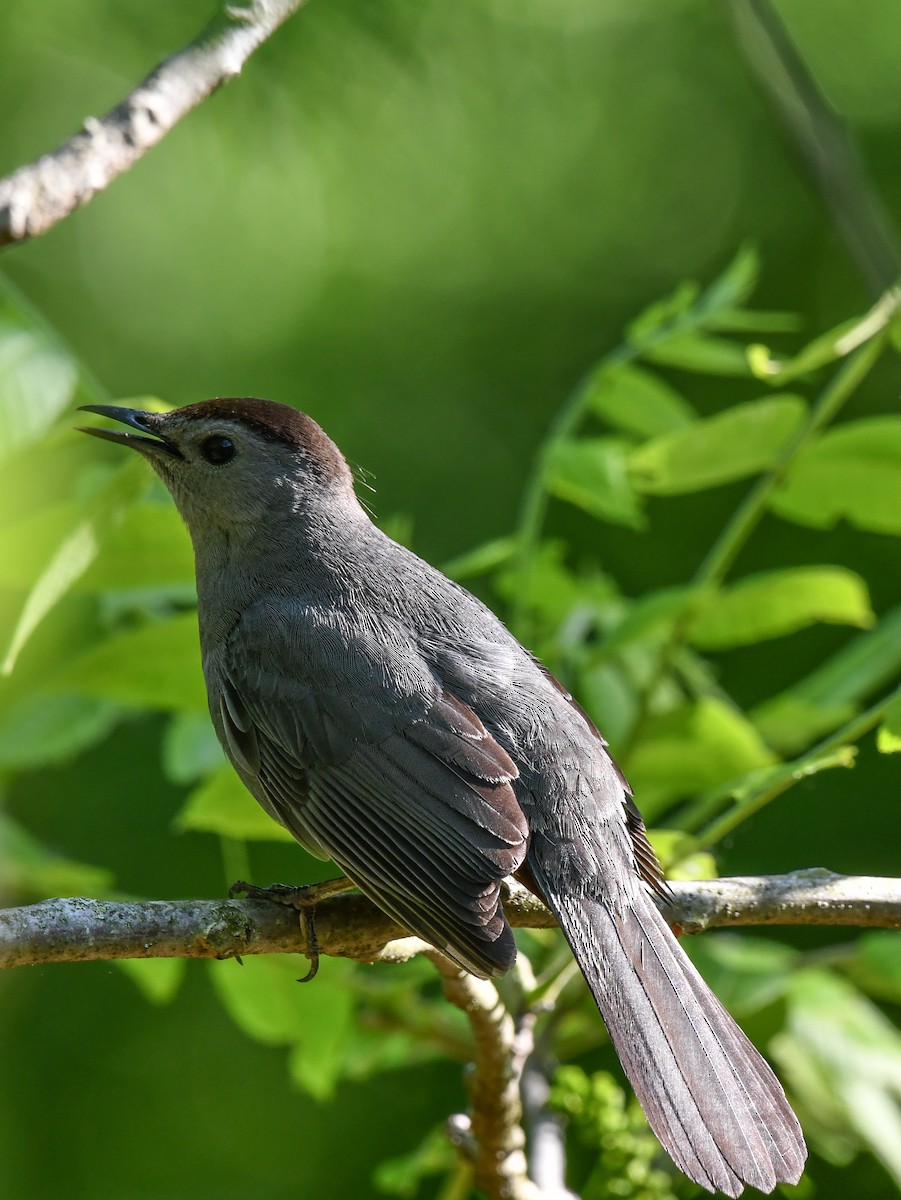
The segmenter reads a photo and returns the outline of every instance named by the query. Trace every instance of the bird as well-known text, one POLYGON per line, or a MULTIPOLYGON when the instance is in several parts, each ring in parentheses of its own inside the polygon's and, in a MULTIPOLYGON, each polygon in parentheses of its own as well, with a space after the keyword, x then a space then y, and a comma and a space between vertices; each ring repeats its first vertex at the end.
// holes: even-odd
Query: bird
POLYGON ((659 1141, 681 1171, 701 1187, 735 1197, 748 1185, 768 1193, 780 1182, 798 1182, 807 1154, 800 1126, 773 1071, 709 988, 681 947, 657 902, 668 890, 629 786, 597 728, 576 700, 479 599, 379 530, 355 494, 353 475, 341 451, 314 420, 290 405, 257 398, 218 398, 159 413, 101 404, 83 406, 127 428, 85 427, 84 431, 139 451, 166 485, 191 534, 195 557, 201 654, 213 726, 233 768, 264 810, 313 855, 333 861, 380 909, 474 975, 486 978, 505 974, 516 960, 516 945, 501 904, 503 881, 514 875, 539 895, 558 921, 600 1011, 619 1059, 659 1141))

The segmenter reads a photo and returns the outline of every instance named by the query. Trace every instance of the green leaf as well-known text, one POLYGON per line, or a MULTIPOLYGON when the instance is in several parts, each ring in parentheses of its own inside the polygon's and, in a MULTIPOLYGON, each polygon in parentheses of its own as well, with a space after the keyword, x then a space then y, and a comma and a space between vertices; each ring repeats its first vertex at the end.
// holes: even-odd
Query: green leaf
POLYGON ((632 451, 628 459, 628 472, 634 486, 641 491, 660 495, 686 493, 716 486, 760 472, 773 465, 782 449, 803 420, 806 408, 803 400, 795 395, 756 400, 736 406, 677 431, 654 439, 632 451))
POLYGON ((759 254, 754 246, 747 244, 740 247, 733 259, 724 270, 705 291, 698 306, 707 317, 729 311, 748 300, 756 286, 760 270, 759 254))
POLYGON ((114 881, 110 872, 102 868, 68 859, 44 846, 12 818, 0 813, 0 873, 5 895, 18 895, 29 898, 66 897, 84 895, 101 896, 109 893, 114 881))
POLYGON ((0 463, 26 446, 44 438, 56 420, 71 402, 77 378, 77 371, 71 359, 47 333, 39 329, 26 327, 22 319, 11 313, 7 299, 0 302, 0 463))
POLYGON ((647 724, 646 733, 634 751, 627 765, 628 773, 647 817, 659 812, 666 801, 691 795, 774 762, 774 758, 750 723, 739 711, 712 697, 706 697, 661 716, 653 717, 647 724))
POLYGON ((901 752, 901 696, 899 696, 888 707, 877 735, 877 747, 881 753, 896 753, 901 752))
POLYGON ((854 625, 867 628, 875 622, 864 581, 855 573, 842 567, 824 566, 803 566, 749 576, 713 595, 693 625, 690 640, 702 650, 717 650, 752 644, 791 633, 818 622, 854 625))
POLYGON ((36 512, 27 511, 18 520, 12 516, 0 530, 0 585, 11 590, 26 590, 31 588, 35 580, 59 547, 78 525, 84 514, 83 506, 71 501, 50 505, 36 512))
POLYGON ((193 584, 195 575, 193 551, 185 525, 172 505, 143 501, 130 507, 119 525, 108 533, 95 560, 78 584, 78 589, 92 592, 163 587, 172 585, 193 584))
POLYGON ((173 958, 151 958, 147 959, 116 959, 113 964, 130 978, 149 1002, 159 1005, 171 1002, 175 997, 184 979, 187 964, 185 959, 173 958))
POLYGON ((191 792, 173 823, 175 829, 182 832, 190 830, 215 833, 223 836, 242 839, 293 842, 291 834, 268 815, 250 794, 231 766, 226 764, 214 772, 191 792))
POLYGON ((801 318, 797 313, 780 311, 762 311, 740 308, 733 308, 712 314, 706 321, 706 326, 709 330, 736 333, 781 333, 797 331, 801 326, 801 318))
POLYGON ((577 609, 597 614, 607 606, 618 601, 618 593, 612 582, 598 570, 588 569, 578 575, 565 564, 565 545, 558 540, 548 540, 541 543, 537 552, 530 561, 525 579, 518 565, 514 563, 496 577, 495 585, 500 595, 508 599, 516 596, 530 609, 556 630, 577 609))
POLYGON ((680 284, 673 293, 644 310, 627 328, 627 339, 642 352, 684 332, 707 327, 717 315, 732 310, 743 303, 753 291, 759 271, 759 258, 754 247, 744 246, 718 278, 702 294, 697 283, 689 281, 680 284))
POLYGON ((163 738, 162 753, 162 764, 165 775, 171 781, 178 784, 192 783, 202 776, 206 776, 224 765, 224 755, 208 714, 193 712, 182 712, 174 715, 167 725, 163 738))
POLYGON ((636 718, 638 702, 635 689, 620 666, 607 660, 594 660, 579 672, 578 696, 594 722, 612 744, 621 744, 627 736, 636 718))
POLYGON ((768 744, 784 754, 795 754, 820 737, 845 723, 858 712, 864 700, 870 693, 892 681, 901 667, 901 607, 885 615, 874 629, 853 639, 815 671, 794 686, 758 706, 749 714, 768 744))
POLYGON ((713 855, 706 851, 697 851, 693 837, 681 830, 653 828, 647 831, 649 840, 668 879, 675 880, 711 880, 718 877, 716 861, 713 855))
POLYGON ((762 767, 713 787, 699 797, 682 818, 683 829, 693 830, 721 809, 724 800, 733 801, 731 809, 712 823, 698 839, 705 845, 711 845, 725 835, 724 824, 729 831, 755 813, 766 802, 785 791, 795 783, 829 769, 855 767, 857 747, 844 745, 824 753, 813 753, 790 762, 762 767))
POLYGON ((581 439, 553 442, 548 446, 545 461, 545 487, 550 493, 579 507, 600 519, 637 528, 643 528, 645 520, 631 486, 626 468, 628 444, 612 439, 581 439))
POLYGON ((880 930, 864 934, 856 940, 856 959, 849 966, 849 974, 856 984, 880 998, 895 1003, 901 1002, 901 930, 880 930))
POLYGON ((442 571, 451 578, 459 580, 480 576, 495 570, 511 560, 516 550, 516 539, 512 537, 503 537, 483 544, 443 564, 442 571))
POLYGON ((39 692, 30 694, 14 704, 0 716, 0 769, 25 770, 61 762, 104 739, 122 717, 120 706, 104 699, 67 694, 48 694, 39 692))
POLYGON ((641 312, 627 327, 626 334, 629 342, 639 347, 662 335, 667 328, 686 318, 692 309, 700 294, 700 285, 694 281, 683 281, 669 295, 653 303, 641 312))
POLYGON ((145 464, 130 461, 114 472, 108 483, 97 492, 87 509, 87 513, 62 539, 29 591, 13 631, 0 672, 10 674, 20 652, 44 618, 85 572, 94 560, 106 534, 122 517, 126 507, 148 484, 145 464))
POLYGON ((634 641, 654 640, 658 641, 666 637, 677 620, 699 601, 700 590, 687 586, 660 589, 632 603, 625 611, 621 619, 609 630, 602 643, 600 649, 603 654, 615 651, 634 641))
MULTIPOLYGON (((407 1200, 413 1200, 420 1192, 420 1188, 424 1181, 431 1176, 452 1174, 459 1162, 457 1154, 442 1126, 429 1132, 421 1143, 410 1153, 382 1162, 376 1167, 373 1177, 374 1184, 378 1191, 407 1200)), ((441 1194, 449 1200, 448 1192, 444 1190, 441 1194)))
POLYGON ((196 612, 191 611, 160 622, 147 624, 114 635, 90 649, 52 682, 59 691, 78 691, 139 708, 205 712, 207 704, 200 659, 196 612))
POLYGON ((781 998, 789 985, 793 965, 799 956, 796 950, 768 938, 717 932, 704 937, 687 939, 684 943, 693 961, 724 1004, 736 1014, 751 1014, 781 998))
POLYGON ((873 1151, 896 1181, 901 1184, 901 1034, 881 1012, 851 984, 826 970, 810 968, 793 975, 788 990, 788 1027, 773 1040, 770 1047, 790 1083, 808 1133, 820 1152, 831 1160, 846 1161, 859 1144, 873 1151))
POLYGON ((859 528, 881 533, 901 534, 901 416, 883 416, 843 424, 829 430, 797 456, 785 483, 772 495, 771 508, 782 517, 817 528, 830 528, 843 518, 859 528))
POLYGON ((331 959, 324 963, 314 983, 307 985, 297 983, 297 976, 306 972, 296 958, 282 955, 246 956, 242 967, 231 961, 209 963, 213 984, 227 1011, 238 1026, 253 1039, 269 1045, 284 1045, 290 1048, 289 1067, 293 1079, 318 1100, 330 1099, 344 1070, 344 1050, 353 1031, 355 1000, 349 977, 353 971, 353 964, 331 959))
POLYGON ((653 373, 628 363, 603 365, 588 382, 588 405, 594 413, 613 426, 642 437, 649 437, 683 427, 695 420, 697 415, 688 402, 674 389, 653 373))
POLYGON ((696 373, 740 377, 751 375, 746 347, 742 343, 693 331, 685 331, 671 336, 643 350, 643 357, 657 364, 696 373))

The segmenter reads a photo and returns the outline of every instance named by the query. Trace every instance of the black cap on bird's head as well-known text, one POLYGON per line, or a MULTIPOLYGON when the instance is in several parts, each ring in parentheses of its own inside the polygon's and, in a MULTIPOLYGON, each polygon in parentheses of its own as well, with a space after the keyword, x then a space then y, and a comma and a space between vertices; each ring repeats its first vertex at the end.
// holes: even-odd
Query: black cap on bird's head
POLYGON ((266 514, 274 516, 287 505, 295 514, 328 499, 330 505, 351 499, 350 512, 359 508, 353 493, 352 475, 342 453, 312 418, 289 406, 258 398, 219 398, 160 413, 109 405, 85 405, 82 410, 115 420, 128 429, 81 427, 83 432, 138 450, 151 464, 171 492, 193 533, 211 521, 226 529, 260 520, 266 514))

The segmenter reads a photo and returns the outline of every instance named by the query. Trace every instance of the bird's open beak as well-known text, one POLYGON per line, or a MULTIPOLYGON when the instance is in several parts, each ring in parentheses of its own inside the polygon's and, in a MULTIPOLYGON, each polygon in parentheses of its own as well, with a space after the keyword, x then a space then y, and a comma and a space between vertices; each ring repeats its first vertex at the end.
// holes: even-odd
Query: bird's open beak
POLYGON ((121 444, 129 446, 143 453, 152 455, 161 451, 174 457, 181 458, 181 454, 173 443, 163 435, 159 428, 159 424, 162 418, 161 414, 108 405, 87 405, 80 407, 79 411, 92 412, 120 422, 140 431, 143 436, 125 431, 98 427, 77 427, 79 431, 121 444))

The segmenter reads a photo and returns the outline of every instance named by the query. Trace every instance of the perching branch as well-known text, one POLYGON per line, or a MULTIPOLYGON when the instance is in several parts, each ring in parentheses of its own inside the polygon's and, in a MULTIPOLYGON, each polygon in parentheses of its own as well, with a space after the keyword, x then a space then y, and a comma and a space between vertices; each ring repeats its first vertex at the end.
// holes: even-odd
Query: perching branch
MULTIPOLYGON (((47 900, 27 907, 0 909, 0 967, 125 958, 179 957, 190 958, 225 958, 260 953, 305 953, 306 943, 296 911, 266 901, 252 900, 117 902, 76 898, 47 900)), ((783 875, 672 883, 676 904, 664 911, 674 925, 689 933, 716 927, 755 925, 850 925, 901 929, 901 879, 838 875, 820 868, 783 875)), ((345 894, 323 901, 316 909, 316 931, 320 953, 366 961, 404 961, 425 947, 358 894, 345 894)), ((511 885, 504 905, 509 921, 516 927, 551 927, 555 922, 540 902, 518 885, 511 885)))
POLYGON ((77 208, 85 204, 161 140, 178 121, 225 82, 239 74, 247 58, 299 8, 305 0, 250 0, 242 6, 225 4, 196 41, 162 62, 132 93, 101 119, 87 118, 82 129, 59 148, 0 181, 0 247, 42 234, 77 208))

